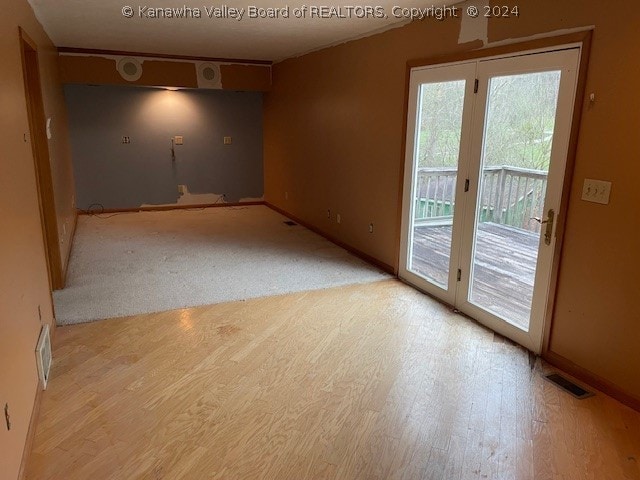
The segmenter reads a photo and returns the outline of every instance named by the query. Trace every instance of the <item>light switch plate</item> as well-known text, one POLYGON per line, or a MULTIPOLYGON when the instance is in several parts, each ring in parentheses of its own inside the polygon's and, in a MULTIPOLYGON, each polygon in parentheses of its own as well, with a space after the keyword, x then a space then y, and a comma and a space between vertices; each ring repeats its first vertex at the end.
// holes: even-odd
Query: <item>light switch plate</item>
POLYGON ((223 144, 226 145, 231 145, 232 143, 232 137, 230 136, 227 136, 223 137, 223 144))
POLYGON ((183 145, 183 136, 175 136, 175 144, 178 145, 183 145))
POLYGON ((602 204, 608 204, 612 185, 611 182, 591 179, 585 179, 584 181, 582 195, 582 200, 602 204))

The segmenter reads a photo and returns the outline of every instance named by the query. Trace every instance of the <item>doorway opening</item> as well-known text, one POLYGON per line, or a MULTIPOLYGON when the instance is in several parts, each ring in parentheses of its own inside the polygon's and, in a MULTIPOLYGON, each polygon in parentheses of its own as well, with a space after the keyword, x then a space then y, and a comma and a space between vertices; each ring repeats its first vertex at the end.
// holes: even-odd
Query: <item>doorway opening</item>
POLYGON ((58 230, 47 136, 46 131, 46 125, 40 77, 37 46, 21 28, 19 33, 25 91, 30 133, 34 162, 39 205, 45 251, 47 261, 49 281, 51 290, 56 290, 64 287, 61 256, 58 239, 58 230))

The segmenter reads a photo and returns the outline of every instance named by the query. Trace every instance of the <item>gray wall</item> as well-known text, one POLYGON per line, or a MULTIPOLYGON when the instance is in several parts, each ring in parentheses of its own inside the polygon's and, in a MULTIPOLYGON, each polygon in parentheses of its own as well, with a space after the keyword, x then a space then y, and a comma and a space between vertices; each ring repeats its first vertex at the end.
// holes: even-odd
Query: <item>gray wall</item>
MULTIPOLYGON (((236 202, 244 198, 260 198, 263 194, 262 123, 262 94, 257 92, 237 92, 217 90, 186 90, 170 91, 163 89, 121 86, 65 85, 64 90, 69 114, 72 152, 75 173, 78 209, 87 209, 91 204, 98 203, 109 209, 137 207, 144 204, 175 204, 179 200, 178 185, 186 185, 190 194, 225 194, 226 202, 236 202), (175 146, 176 162, 172 161, 170 148, 171 138, 177 135, 184 136, 184 144, 175 146), (232 136, 232 145, 223 145, 223 136, 232 136), (122 136, 129 136, 132 143, 122 144, 122 136)), ((213 203, 217 197, 184 197, 179 203, 213 203)))

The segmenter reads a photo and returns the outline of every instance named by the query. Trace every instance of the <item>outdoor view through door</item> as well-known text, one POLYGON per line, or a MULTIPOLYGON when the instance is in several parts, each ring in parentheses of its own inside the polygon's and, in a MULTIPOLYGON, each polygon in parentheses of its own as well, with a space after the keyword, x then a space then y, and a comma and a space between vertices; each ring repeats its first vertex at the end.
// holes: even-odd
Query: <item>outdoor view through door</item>
POLYGON ((406 280, 454 305, 493 329, 535 351, 539 351, 554 248, 555 214, 559 211, 573 107, 579 57, 579 48, 415 69, 411 74, 407 136, 407 149, 400 274, 406 280))
POLYGON ((413 251, 410 260, 413 270, 443 288, 447 287, 450 270, 450 255, 452 239, 452 221, 454 212, 463 106, 465 94, 465 80, 455 80, 453 81, 429 83, 421 85, 418 130, 418 143, 416 149, 415 202, 413 237, 413 251))
POLYGON ((482 172, 476 217, 474 253, 469 300, 527 331, 529 326, 540 235, 552 143, 560 78, 560 70, 490 78, 484 144, 482 156, 482 172))

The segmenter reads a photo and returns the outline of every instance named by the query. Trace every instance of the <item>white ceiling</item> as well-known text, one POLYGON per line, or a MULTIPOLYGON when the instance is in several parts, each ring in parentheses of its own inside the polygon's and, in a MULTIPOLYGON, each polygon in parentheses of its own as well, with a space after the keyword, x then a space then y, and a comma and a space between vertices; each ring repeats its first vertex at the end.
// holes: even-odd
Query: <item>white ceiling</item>
MULTIPOLYGON (((444 1, 414 0, 378 0, 375 4, 383 7, 387 18, 309 18, 308 10, 305 19, 294 18, 293 9, 306 4, 333 6, 331 2, 306 2, 302 0, 288 4, 281 0, 251 0, 245 3, 229 0, 226 6, 246 9, 243 20, 210 18, 204 8, 221 7, 225 2, 210 3, 187 0, 153 0, 147 4, 142 0, 29 0, 39 20, 55 44, 60 47, 77 47, 95 49, 242 59, 268 60, 277 61, 331 45, 403 25, 408 20, 392 16, 392 6, 399 4, 405 7, 426 7, 445 3, 444 1), (202 14, 202 18, 145 18, 149 10, 140 15, 140 6, 165 8, 198 7, 202 14), (262 7, 281 7, 289 4, 291 16, 286 19, 247 19, 247 4, 262 7), (133 8, 133 18, 127 18, 122 14, 124 5, 133 8)), ((368 5, 360 2, 345 2, 345 4, 368 5)), ((431 18, 423 21, 432 22, 438 21, 431 18)))

